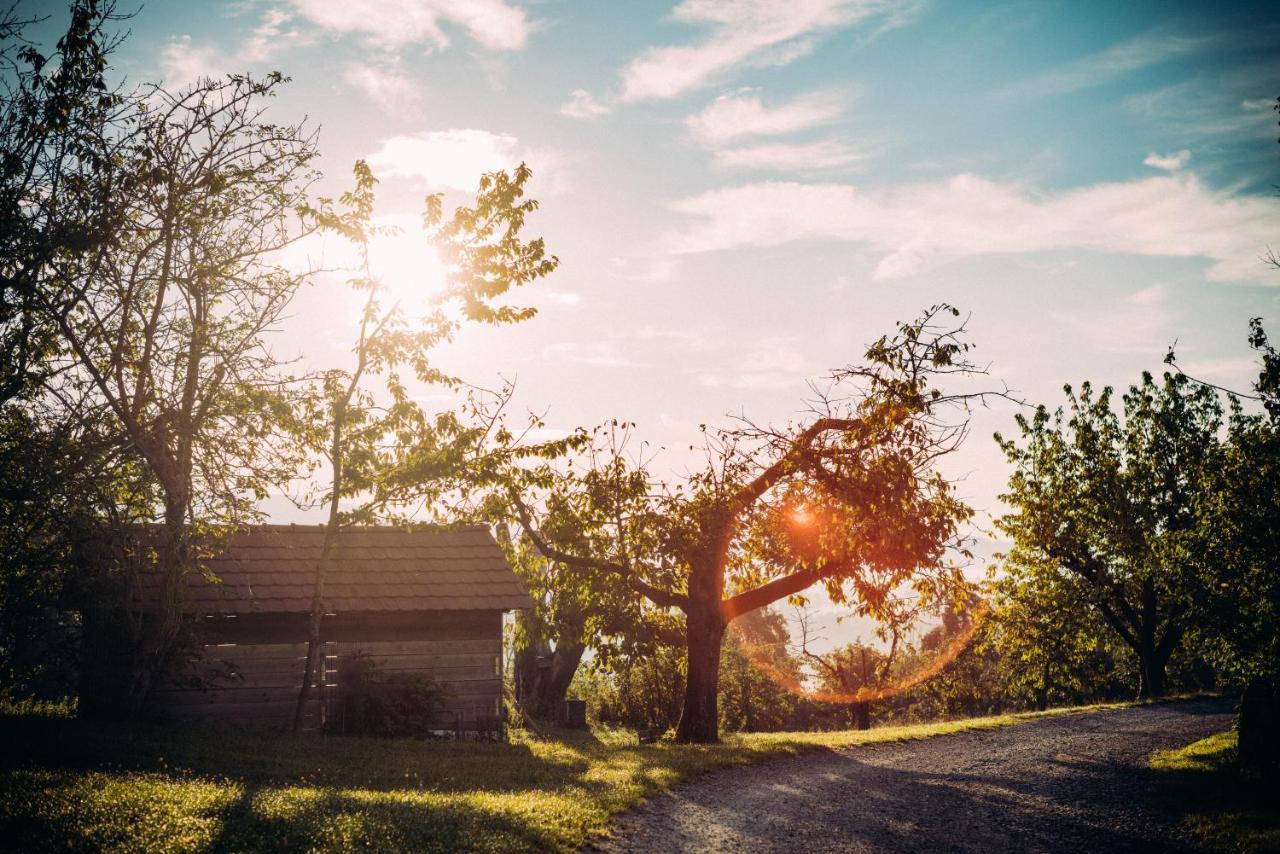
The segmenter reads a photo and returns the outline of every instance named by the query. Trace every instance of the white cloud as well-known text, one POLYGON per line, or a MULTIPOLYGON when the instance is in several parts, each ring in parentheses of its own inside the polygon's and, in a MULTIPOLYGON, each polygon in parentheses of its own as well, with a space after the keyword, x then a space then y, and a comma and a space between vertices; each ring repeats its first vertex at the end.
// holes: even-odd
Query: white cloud
POLYGON ((160 62, 164 83, 171 88, 183 86, 205 77, 217 78, 229 72, 231 63, 228 57, 212 46, 194 44, 189 34, 183 34, 170 39, 161 50, 160 62))
POLYGON ((862 159, 863 155, 846 145, 832 141, 821 141, 812 143, 796 144, 774 143, 715 151, 712 164, 717 168, 729 170, 765 170, 799 172, 817 171, 850 165, 862 159))
POLYGON ((391 112, 399 111, 415 106, 421 97, 418 88, 414 81, 397 66, 351 63, 344 68, 343 78, 347 83, 355 87, 386 111, 391 112))
POLYGON ((829 122, 836 118, 842 110, 841 104, 829 95, 809 94, 773 107, 766 106, 758 95, 746 93, 720 95, 701 112, 686 118, 686 126, 697 141, 708 147, 715 147, 745 136, 779 135, 815 127, 829 122))
POLYGON ((777 245, 800 240, 827 240, 863 243, 883 253, 874 273, 880 279, 914 275, 951 259, 981 255, 1076 249, 1155 256, 1204 258, 1210 261, 1209 279, 1274 282, 1259 260, 1273 236, 1280 203, 1272 197, 1243 195, 1209 188, 1188 172, 1139 180, 1104 184, 1050 194, 1033 193, 1021 186, 964 174, 947 181, 891 186, 862 191, 850 185, 765 182, 726 188, 675 201, 670 208, 688 219, 669 238, 669 248, 677 254, 777 245))
POLYGON ((161 50, 160 63, 164 81, 171 88, 180 87, 206 77, 218 79, 230 73, 240 73, 262 65, 282 52, 311 42, 311 37, 298 29, 288 26, 293 19, 289 13, 279 9, 268 9, 260 22, 235 51, 225 51, 210 45, 196 44, 188 33, 172 37, 161 50))
POLYGON ((1167 300, 1168 288, 1160 282, 1134 292, 1125 298, 1125 302, 1133 305, 1144 306, 1150 306, 1161 305, 1167 300))
POLYGON ((578 293, 546 290, 539 292, 542 298, 561 306, 570 308, 579 306, 583 300, 578 293))
POLYGON ((383 141, 381 147, 366 159, 378 177, 391 177, 421 180, 430 188, 475 191, 482 173, 511 169, 520 162, 517 156, 518 141, 516 137, 475 129, 452 129, 443 131, 396 136, 383 141))
POLYGON ((1151 153, 1144 159, 1143 163, 1154 168, 1172 172, 1180 169, 1188 163, 1191 157, 1191 151, 1184 149, 1167 155, 1159 155, 1155 153, 1151 153))
POLYGON ((579 89, 570 93, 570 98, 559 109, 560 114, 568 117, 584 119, 597 117, 609 113, 611 108, 607 105, 598 101, 587 90, 579 89))
POLYGON ((462 28, 474 41, 491 50, 518 50, 523 49, 534 27, 522 9, 501 0, 291 0, 293 8, 301 15, 322 28, 335 32, 360 34, 377 46, 394 49, 413 44, 424 44, 440 49, 448 47, 451 40, 441 25, 446 23, 462 28))
POLYGON ((886 18, 886 26, 900 25, 910 16, 902 14, 904 6, 883 0, 795 0, 786 4, 770 0, 684 0, 671 14, 672 19, 689 24, 710 26, 710 33, 696 44, 650 48, 632 61, 622 72, 622 99, 628 101, 673 97, 698 87, 740 65, 785 65, 813 51, 820 36, 878 16, 886 18))
POLYGON ((402 178, 419 181, 429 189, 452 189, 474 192, 483 173, 501 170, 510 171, 523 161, 531 167, 533 174, 531 189, 539 197, 562 195, 573 191, 572 157, 556 149, 521 145, 515 136, 478 129, 452 129, 396 136, 383 140, 378 150, 364 158, 379 178, 402 178))

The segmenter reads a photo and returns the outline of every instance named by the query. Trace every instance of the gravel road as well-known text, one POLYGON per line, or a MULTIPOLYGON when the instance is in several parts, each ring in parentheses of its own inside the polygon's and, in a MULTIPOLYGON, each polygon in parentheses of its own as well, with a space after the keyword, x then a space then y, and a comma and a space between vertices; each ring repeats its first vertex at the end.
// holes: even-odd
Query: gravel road
POLYGON ((927 740, 818 753, 710 774, 678 788, 621 817, 599 851, 673 851, 798 852, 838 851, 1025 852, 1182 851, 1192 847, 1151 805, 1150 778, 1140 770, 1151 752, 1186 744, 1231 726, 1232 700, 1197 700, 1052 718, 1000 729, 935 737, 927 740))

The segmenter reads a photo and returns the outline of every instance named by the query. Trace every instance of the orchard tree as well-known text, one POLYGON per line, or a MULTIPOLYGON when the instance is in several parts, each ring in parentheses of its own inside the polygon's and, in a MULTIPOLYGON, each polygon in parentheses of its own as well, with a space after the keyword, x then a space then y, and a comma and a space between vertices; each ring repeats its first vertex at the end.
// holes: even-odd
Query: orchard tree
MULTIPOLYGON (((584 572, 544 556, 528 536, 505 537, 505 550, 518 575, 524 580, 534 601, 534 608, 516 615, 515 689, 522 713, 535 719, 546 719, 556 714, 588 649, 604 670, 656 653, 657 647, 680 643, 680 627, 670 614, 654 607, 606 574, 584 572)), ((587 433, 583 430, 568 440, 572 450, 581 451, 581 468, 573 489, 550 493, 542 515, 540 533, 544 541, 565 552, 588 554, 604 550, 629 528, 615 511, 646 496, 649 486, 641 466, 631 465, 628 456, 634 439, 626 422, 611 422, 587 433)), ((504 492, 492 492, 484 514, 506 531, 512 515, 504 492)), ((537 489, 537 484, 551 482, 546 464, 514 473, 525 489, 537 489)), ((633 540, 629 544, 631 549, 650 550, 657 545, 633 540)))
POLYGON ((1214 391, 1167 372, 1159 384, 1148 373, 1123 396, 1124 420, 1114 409, 1110 387, 1096 394, 1087 381, 1077 393, 1067 386, 1068 408, 1051 413, 1043 405, 1029 418, 1018 414, 1019 439, 996 438, 1015 469, 1004 499, 1013 510, 997 522, 1013 541, 1010 558, 1014 563, 1063 574, 1076 594, 1073 607, 1095 610, 1135 657, 1140 670, 1139 697, 1159 697, 1166 689, 1166 665, 1189 629, 1193 567, 1179 547, 1182 537, 1197 525, 1194 510, 1203 477, 1216 453, 1222 411, 1214 391))
POLYGON ((550 481, 541 497, 511 490, 509 497, 526 532, 545 557, 585 573, 600 574, 661 608, 677 610, 684 618, 687 679, 677 738, 684 742, 715 742, 718 738, 719 669, 725 629, 735 619, 821 584, 835 602, 854 601, 872 617, 880 613, 892 590, 910 586, 927 599, 964 585, 963 576, 947 557, 970 513, 933 464, 963 439, 966 407, 982 395, 946 393, 935 385, 944 375, 973 375, 962 325, 948 322, 959 314, 950 306, 938 306, 869 347, 866 364, 836 371, 831 390, 816 403, 809 421, 773 430, 749 424, 709 434, 707 465, 677 485, 665 488, 643 468, 640 476, 650 487, 642 494, 621 495, 609 513, 616 521, 614 536, 589 553, 560 548, 541 534, 540 509, 578 488, 576 475, 550 481))
MULTIPOLYGON (((1260 356, 1260 370, 1250 393, 1230 393, 1231 412, 1226 441, 1214 449, 1213 463, 1204 470, 1194 509, 1197 525, 1186 533, 1180 551, 1194 569, 1191 601, 1200 637, 1216 669, 1230 681, 1245 686, 1239 725, 1242 759, 1260 767, 1280 768, 1280 548, 1280 383, 1280 355, 1269 341, 1259 317, 1250 321, 1249 343, 1260 356), (1261 405, 1262 412, 1246 412, 1241 397, 1261 405)), ((1172 350, 1166 360, 1177 366, 1172 350)))
POLYGON ((1005 574, 996 582, 994 599, 987 626, 986 641, 1000 653, 1001 669, 1011 687, 1028 692, 1038 710, 1045 710, 1055 695, 1072 696, 1088 690, 1087 677, 1098 643, 1098 633, 1105 630, 1094 609, 1081 607, 1079 603, 1088 597, 1080 579, 1062 572, 1056 564, 1024 565, 1006 561, 1005 574))
POLYGON ((921 615, 916 600, 892 597, 882 614, 876 633, 877 639, 888 646, 881 648, 859 640, 825 653, 817 653, 811 648, 822 639, 811 632, 809 614, 802 609, 797 610, 800 635, 799 653, 815 668, 821 688, 821 699, 835 699, 847 705, 855 729, 865 730, 871 727, 871 703, 888 693, 892 688, 896 676, 895 665, 901 662, 900 655, 908 644, 906 638, 921 615))

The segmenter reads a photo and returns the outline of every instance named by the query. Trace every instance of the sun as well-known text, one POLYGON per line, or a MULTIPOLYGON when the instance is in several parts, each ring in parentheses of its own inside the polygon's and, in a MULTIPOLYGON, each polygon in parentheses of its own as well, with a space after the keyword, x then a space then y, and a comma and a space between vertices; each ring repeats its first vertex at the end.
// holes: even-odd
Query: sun
POLYGON ((399 302, 402 308, 409 310, 423 306, 442 290, 446 282, 447 270, 436 249, 417 221, 412 217, 385 217, 377 224, 387 229, 369 239, 368 250, 370 273, 380 283, 391 300, 399 302))

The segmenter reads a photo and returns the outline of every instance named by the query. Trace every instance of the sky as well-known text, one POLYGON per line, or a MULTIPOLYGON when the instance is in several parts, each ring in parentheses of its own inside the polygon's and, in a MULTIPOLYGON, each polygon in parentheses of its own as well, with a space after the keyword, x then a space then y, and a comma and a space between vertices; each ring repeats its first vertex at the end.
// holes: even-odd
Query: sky
MULTIPOLYGON (((378 212, 386 222, 413 223, 429 190, 463 203, 481 172, 528 162, 541 209, 529 226, 561 260, 557 271, 522 297, 541 314, 519 328, 468 330, 440 357, 445 366, 480 385, 516 378, 519 405, 544 414, 551 431, 626 418, 672 473, 684 470, 700 424, 725 424, 734 414, 777 425, 804 416, 809 381, 859 359, 869 342, 932 303, 951 302, 967 314, 976 359, 1028 401, 1058 404, 1064 382, 1127 385, 1160 364, 1173 341, 1188 372, 1242 390, 1257 373, 1246 340, 1248 318, 1261 315, 1280 338, 1280 271, 1262 263, 1272 245, 1280 251, 1279 30, 1270 4, 1139 2, 881 2, 874 0, 575 2, 496 0, 166 0, 141 7, 116 58, 128 80, 180 87, 201 75, 278 70, 293 78, 271 109, 276 121, 306 119, 320 131, 324 193, 341 192, 356 158, 366 158, 380 179, 378 212)), ((337 281, 319 281, 300 297, 281 340, 315 365, 341 364, 350 347, 356 303, 337 281)), ((987 532, 1009 471, 990 434, 1012 430, 1012 406, 977 412, 966 447, 945 463, 987 532)), ((413 284, 431 262, 413 245, 386 246, 384 270, 413 284)), ((271 508, 278 522, 306 519, 281 502, 271 508)))

